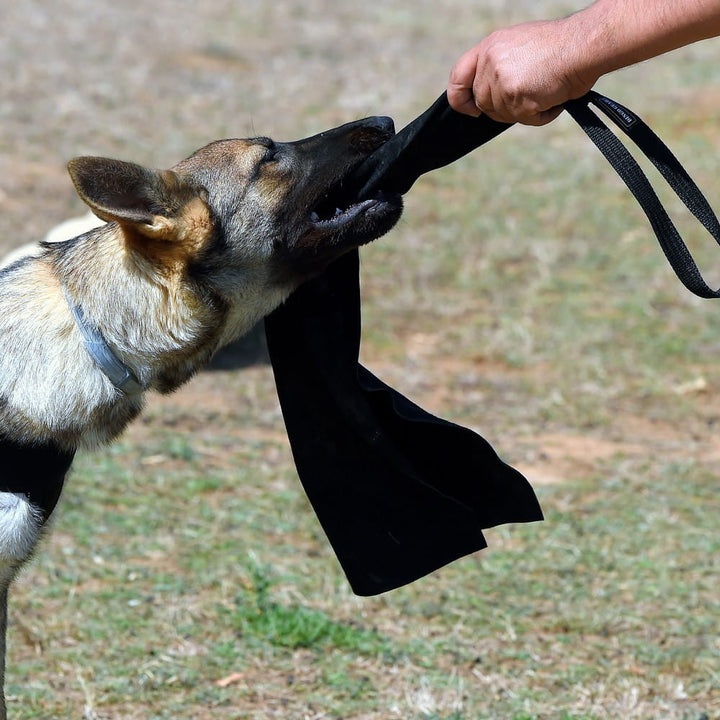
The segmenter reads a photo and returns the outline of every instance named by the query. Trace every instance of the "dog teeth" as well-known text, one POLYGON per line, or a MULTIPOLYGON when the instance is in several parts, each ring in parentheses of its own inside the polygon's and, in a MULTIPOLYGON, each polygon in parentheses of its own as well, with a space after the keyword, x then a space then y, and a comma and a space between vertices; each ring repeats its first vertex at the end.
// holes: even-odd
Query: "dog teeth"
POLYGON ((361 213, 378 203, 378 199, 367 199, 360 202, 350 204, 347 208, 336 207, 332 216, 328 214, 321 217, 317 211, 311 210, 309 217, 311 222, 326 228, 337 228, 346 223, 354 220, 361 213))
MULTIPOLYGON (((323 222, 319 215, 316 211, 312 211, 310 215, 310 221, 316 223, 323 222)), ((343 208, 336 207, 332 219, 337 218, 343 215, 348 211, 341 209, 343 208)))

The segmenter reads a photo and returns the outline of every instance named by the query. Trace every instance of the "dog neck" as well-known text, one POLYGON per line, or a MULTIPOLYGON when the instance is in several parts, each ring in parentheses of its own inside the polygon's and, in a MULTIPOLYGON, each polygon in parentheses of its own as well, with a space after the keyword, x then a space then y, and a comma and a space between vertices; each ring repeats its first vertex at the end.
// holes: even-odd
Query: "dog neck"
POLYGON ((134 397, 151 388, 162 393, 174 390, 191 376, 216 347, 225 323, 225 314, 213 307, 214 297, 210 292, 199 290, 182 275, 169 273, 152 258, 148 258, 127 239, 122 228, 111 223, 69 242, 49 247, 47 258, 65 294, 64 303, 72 312, 72 321, 81 334, 77 336, 81 349, 92 358, 94 367, 127 397, 134 397))
POLYGON ((98 328, 88 322, 81 307, 73 301, 68 292, 67 288, 63 286, 64 295, 76 324, 83 338, 83 344, 100 371, 107 377, 116 389, 129 396, 142 394, 147 389, 147 385, 141 384, 132 371, 117 356, 107 342, 98 328))

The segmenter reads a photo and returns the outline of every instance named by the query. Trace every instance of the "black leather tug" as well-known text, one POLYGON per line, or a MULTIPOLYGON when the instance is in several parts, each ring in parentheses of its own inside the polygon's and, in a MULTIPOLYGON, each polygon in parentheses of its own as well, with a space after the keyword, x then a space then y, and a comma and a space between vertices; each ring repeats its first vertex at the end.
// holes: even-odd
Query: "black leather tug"
POLYGON ((0 491, 25 494, 30 502, 42 511, 44 523, 50 517, 59 499, 66 475, 74 458, 74 452, 63 451, 53 443, 41 444, 24 444, 0 435, 0 491))

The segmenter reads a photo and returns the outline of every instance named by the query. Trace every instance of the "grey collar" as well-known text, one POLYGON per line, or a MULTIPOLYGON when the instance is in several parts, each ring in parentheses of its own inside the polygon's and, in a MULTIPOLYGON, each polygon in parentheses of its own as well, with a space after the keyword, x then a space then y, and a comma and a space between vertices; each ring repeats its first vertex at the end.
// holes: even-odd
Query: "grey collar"
POLYGON ((134 374, 115 354, 99 330, 87 320, 81 307, 73 301, 64 287, 63 288, 67 302, 77 326, 83 337, 84 346, 98 367, 117 389, 129 396, 139 394, 146 390, 147 386, 142 385, 134 374))

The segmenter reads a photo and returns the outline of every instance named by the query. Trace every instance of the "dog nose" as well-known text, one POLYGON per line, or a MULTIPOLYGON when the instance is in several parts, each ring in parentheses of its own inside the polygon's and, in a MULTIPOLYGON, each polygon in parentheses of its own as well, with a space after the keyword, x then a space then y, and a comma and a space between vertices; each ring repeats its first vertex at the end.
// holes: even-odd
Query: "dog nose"
POLYGON ((389 134, 394 134, 395 132, 394 122, 392 118, 385 116, 376 116, 367 118, 368 126, 389 134))
POLYGON ((353 131, 352 136, 352 146, 356 151, 367 154, 375 150, 395 135, 394 123, 392 118, 384 116, 369 117, 352 124, 353 131))

